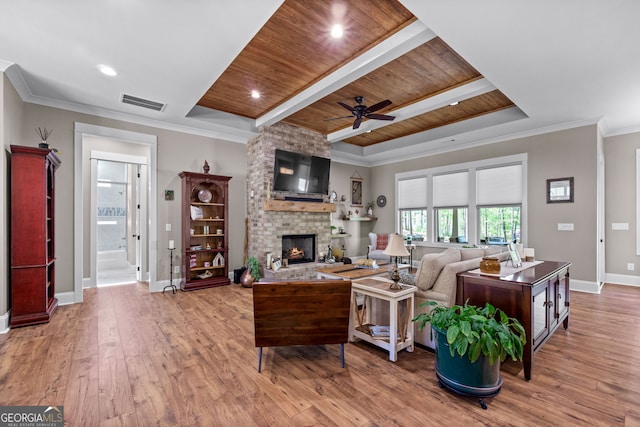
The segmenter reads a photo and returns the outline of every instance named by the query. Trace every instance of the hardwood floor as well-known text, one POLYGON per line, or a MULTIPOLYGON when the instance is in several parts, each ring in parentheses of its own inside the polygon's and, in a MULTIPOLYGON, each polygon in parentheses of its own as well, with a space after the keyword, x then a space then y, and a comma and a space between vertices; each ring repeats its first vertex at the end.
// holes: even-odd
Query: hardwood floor
POLYGON ((266 348, 262 373, 257 373, 257 353, 253 342, 252 292, 237 285, 173 294, 149 294, 145 284, 132 285, 85 290, 85 303, 60 307, 49 324, 15 329, 0 337, 0 405, 63 405, 66 423, 73 426, 201 425, 206 426, 295 426, 310 425, 343 426, 510 425, 576 425, 625 426, 640 425, 640 288, 606 285, 601 295, 572 292, 569 330, 558 330, 534 357, 532 381, 524 381, 522 363, 505 363, 502 368, 504 384, 499 395, 486 400, 489 409, 483 410, 474 399, 456 396, 438 387, 433 367, 435 355, 418 347, 414 353, 401 352, 394 364, 383 350, 363 343, 345 345, 346 368, 340 368, 339 346, 266 348))

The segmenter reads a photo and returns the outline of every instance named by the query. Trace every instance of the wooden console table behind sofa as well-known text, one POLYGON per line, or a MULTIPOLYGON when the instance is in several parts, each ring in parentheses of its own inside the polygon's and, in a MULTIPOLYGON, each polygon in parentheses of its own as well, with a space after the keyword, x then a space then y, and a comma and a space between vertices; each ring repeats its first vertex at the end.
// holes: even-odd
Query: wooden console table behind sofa
POLYGON ((257 282, 253 284, 255 345, 258 349, 258 372, 261 372, 262 346, 318 345, 331 344, 340 344, 341 362, 344 369, 344 345, 348 340, 351 288, 351 280, 332 280, 285 281, 277 282, 257 282))
POLYGON ((567 330, 569 318, 569 271, 570 263, 550 261, 544 261, 542 263, 513 274, 504 277, 485 275, 473 272, 457 273, 457 287, 456 304, 461 305, 469 299, 469 304, 483 306, 487 302, 504 311, 507 315, 517 318, 525 328, 527 339, 524 349, 523 359, 525 380, 530 380, 533 355, 561 324, 567 330))

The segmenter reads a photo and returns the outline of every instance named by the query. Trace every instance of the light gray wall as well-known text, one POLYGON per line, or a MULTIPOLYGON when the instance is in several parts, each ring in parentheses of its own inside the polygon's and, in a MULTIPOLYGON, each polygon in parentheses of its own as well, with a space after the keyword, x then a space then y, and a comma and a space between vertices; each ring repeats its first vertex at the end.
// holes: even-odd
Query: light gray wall
MULTIPOLYGON (((157 136, 158 145, 157 184, 157 229, 158 243, 156 272, 158 280, 169 280, 168 240, 175 240, 177 246, 181 246, 181 192, 179 171, 201 172, 203 163, 207 160, 211 168, 210 173, 230 176, 230 222, 229 226, 230 240, 229 270, 241 267, 244 241, 246 158, 246 146, 241 144, 167 130, 27 103, 24 106, 24 117, 22 129, 25 135, 29 136, 28 130, 38 126, 45 126, 54 130, 50 138, 50 145, 61 150, 62 165, 56 173, 56 292, 69 292, 73 291, 73 173, 74 169, 73 160, 74 122, 78 122, 153 135, 157 136), (164 201, 164 189, 172 189, 175 193, 175 201, 164 201), (165 232, 166 223, 172 223, 172 232, 165 232)), ((22 145, 38 145, 37 135, 33 132, 33 138, 25 138, 22 145)), ((174 265, 179 265, 181 260, 179 256, 174 260, 174 265)))
POLYGON ((605 162, 605 216, 606 270, 607 274, 617 274, 629 276, 639 276, 640 266, 640 258, 636 253, 636 236, 638 224, 636 222, 636 206, 638 189, 635 184, 636 174, 636 150, 640 148, 640 132, 605 138, 604 144, 605 162), (612 230, 611 223, 629 223, 629 230, 612 230), (635 271, 627 271, 627 263, 635 263, 635 271))
POLYGON ((9 208, 10 189, 8 185, 10 170, 9 161, 10 145, 20 145, 22 140, 22 101, 10 82, 4 73, 0 73, 0 140, 5 148, 4 153, 0 160, 0 210, 2 214, 0 220, 0 243, 0 264, 0 317, 6 314, 9 308, 10 293, 9 288, 10 276, 9 241, 10 213, 9 208))
MULTIPOLYGON (((369 222, 347 221, 340 218, 351 210, 354 214, 357 208, 360 212, 359 216, 365 216, 366 207, 369 202, 375 202, 375 188, 372 182, 371 175, 371 168, 362 166, 356 166, 332 161, 330 175, 330 191, 336 191, 338 198, 337 212, 332 215, 331 223, 334 227, 343 226, 346 233, 350 234, 350 238, 338 239, 333 239, 331 244, 344 245, 346 249, 346 256, 358 256, 365 255, 367 251, 367 245, 369 241, 368 233, 375 229, 377 225, 377 221, 369 222), (359 207, 351 206, 351 176, 358 176, 362 177, 363 187, 363 206, 359 207), (343 195, 345 196, 346 202, 339 201, 343 195)), ((380 209, 374 209, 374 216, 378 215, 380 209)))
MULTIPOLYGON (((372 186, 389 199, 388 209, 378 209, 378 219, 375 229, 381 232, 395 231, 395 195, 394 186, 396 173, 523 153, 528 153, 528 240, 523 244, 536 249, 536 258, 572 262, 571 272, 572 278, 589 281, 596 281, 596 168, 596 146, 598 131, 596 125, 577 128, 528 137, 452 152, 374 167, 371 172, 372 186), (575 177, 575 203, 546 204, 546 179, 563 177, 575 177), (573 223, 576 231, 566 232, 557 230, 557 223, 573 223)), ((415 253, 414 260, 433 250, 420 248, 415 253)))

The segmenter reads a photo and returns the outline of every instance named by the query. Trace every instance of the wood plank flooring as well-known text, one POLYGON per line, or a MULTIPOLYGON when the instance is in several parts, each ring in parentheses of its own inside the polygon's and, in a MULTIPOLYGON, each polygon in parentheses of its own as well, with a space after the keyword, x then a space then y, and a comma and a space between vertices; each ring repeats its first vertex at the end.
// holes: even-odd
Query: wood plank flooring
POLYGON ((345 345, 346 369, 340 367, 339 346, 265 348, 262 373, 257 373, 257 353, 253 342, 252 291, 237 285, 173 294, 149 294, 145 284, 85 290, 85 303, 60 307, 49 324, 14 329, 0 337, 0 405, 63 405, 66 424, 73 426, 185 426, 432 426, 448 425, 527 426, 549 425, 640 426, 640 288, 606 285, 601 295, 572 292, 569 330, 558 330, 534 357, 532 381, 524 381, 522 363, 504 363, 502 369, 504 384, 499 395, 486 400, 489 409, 483 410, 474 399, 457 396, 438 387, 434 371, 434 354, 418 347, 414 353, 401 352, 396 363, 390 362, 385 351, 362 342, 345 345))

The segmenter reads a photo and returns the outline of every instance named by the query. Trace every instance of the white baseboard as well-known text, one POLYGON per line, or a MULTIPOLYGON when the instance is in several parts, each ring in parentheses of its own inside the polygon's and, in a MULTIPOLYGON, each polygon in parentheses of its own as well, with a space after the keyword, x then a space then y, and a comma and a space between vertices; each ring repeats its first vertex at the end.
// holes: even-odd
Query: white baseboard
MULTIPOLYGON (((171 288, 170 287, 170 280, 164 280, 160 281, 156 281, 156 282, 153 286, 149 285, 149 291, 150 293, 161 292, 166 288, 166 292, 172 292, 171 288)), ((180 286, 181 280, 179 279, 173 279, 173 285, 177 288, 175 289, 180 290, 180 286)))
POLYGON ((640 276, 636 276, 616 274, 605 274, 605 282, 607 283, 624 285, 631 286, 640 286, 640 276))
POLYGON ((10 313, 10 309, 8 312, 1 316, 0 317, 0 334, 4 334, 8 333, 10 329, 9 326, 10 313))
POLYGON ((91 279, 89 278, 83 278, 82 281, 82 288, 85 289, 91 288, 91 279))
POLYGON ((601 287, 597 282, 580 280, 570 278, 570 291, 576 291, 589 293, 600 294, 601 287))
POLYGON ((74 304, 75 302, 75 296, 74 292, 59 292, 61 293, 56 293, 55 296, 58 300, 58 305, 60 306, 74 304))

